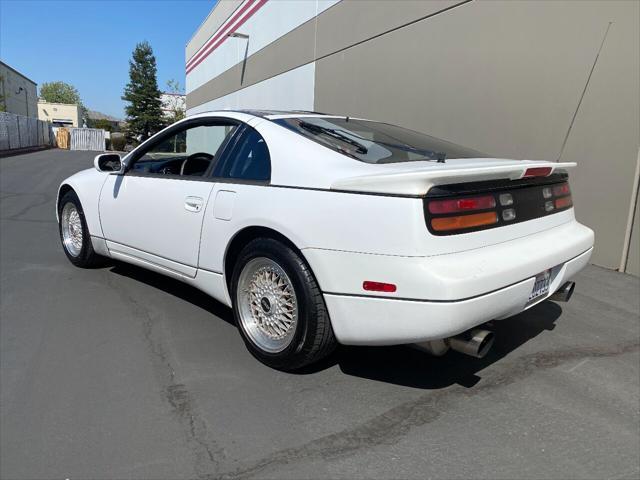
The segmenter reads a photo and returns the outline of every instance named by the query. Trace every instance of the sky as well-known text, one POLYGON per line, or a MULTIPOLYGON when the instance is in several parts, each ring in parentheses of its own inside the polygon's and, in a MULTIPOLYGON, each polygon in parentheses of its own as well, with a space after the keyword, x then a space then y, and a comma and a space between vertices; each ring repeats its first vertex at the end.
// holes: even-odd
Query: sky
POLYGON ((120 98, 128 79, 129 60, 136 43, 147 40, 153 48, 157 63, 159 89, 165 91, 167 80, 177 79, 184 91, 185 81, 185 46, 215 4, 217 0, 119 0, 105 1, 83 0, 70 1, 50 0, 0 0, 0 59, 4 62, 39 84, 59 80, 72 84, 77 88, 86 108, 124 119, 124 103, 120 98))

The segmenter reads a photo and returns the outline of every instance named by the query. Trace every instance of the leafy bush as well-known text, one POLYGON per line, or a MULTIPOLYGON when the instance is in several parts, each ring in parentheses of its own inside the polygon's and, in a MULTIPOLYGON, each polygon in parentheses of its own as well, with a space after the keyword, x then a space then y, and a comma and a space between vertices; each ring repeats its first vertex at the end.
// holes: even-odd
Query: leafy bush
POLYGON ((126 139, 124 135, 117 135, 114 133, 112 133, 111 138, 111 146, 112 150, 117 151, 124 151, 126 143, 126 139))
POLYGON ((91 119, 88 123, 90 128, 94 128, 101 129, 111 132, 114 130, 113 124, 109 120, 103 119, 99 119, 95 120, 91 119))

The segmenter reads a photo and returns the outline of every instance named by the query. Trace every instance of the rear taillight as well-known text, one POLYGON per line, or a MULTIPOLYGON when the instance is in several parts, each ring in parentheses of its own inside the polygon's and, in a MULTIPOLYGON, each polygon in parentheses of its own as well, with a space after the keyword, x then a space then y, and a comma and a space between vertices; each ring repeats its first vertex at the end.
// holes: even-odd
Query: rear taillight
POLYGON ((566 208, 572 206, 572 200, 571 196, 569 196, 565 197, 559 198, 555 200, 555 208, 557 209, 561 209, 566 208))
MULTIPOLYGON (((569 184, 565 182, 565 183, 554 185, 551 189, 554 200, 545 202, 545 209, 547 212, 551 212, 555 210, 560 210, 568 208, 573 205, 572 200, 569 184)), ((549 196, 544 198, 550 198, 549 196)))
POLYGON ((568 195, 571 193, 570 190, 568 183, 562 183, 564 184, 557 185, 553 187, 553 195, 555 196, 559 196, 568 195))
POLYGON ((491 195, 486 195, 486 196, 462 198, 458 199, 437 200, 429 202, 428 208, 430 213, 437 214, 454 213, 494 208, 496 204, 495 198, 491 195))
POLYGON ((447 217, 435 218, 430 221, 433 229, 438 232, 473 228, 478 227, 495 224, 498 222, 497 212, 494 211, 490 212, 480 213, 467 215, 447 217))
MULTIPOLYGON (((539 184, 519 185, 514 187, 502 186, 492 189, 492 193, 474 194, 463 194, 465 188, 458 185, 439 187, 437 191, 438 198, 425 198, 425 214, 428 228, 435 235, 449 235, 463 233, 512 224, 552 214, 572 207, 571 191, 567 182, 546 184, 536 180, 530 180, 539 184), (452 192, 443 199, 442 192, 452 192)), ((546 174, 541 169, 530 173, 539 176, 546 174)))

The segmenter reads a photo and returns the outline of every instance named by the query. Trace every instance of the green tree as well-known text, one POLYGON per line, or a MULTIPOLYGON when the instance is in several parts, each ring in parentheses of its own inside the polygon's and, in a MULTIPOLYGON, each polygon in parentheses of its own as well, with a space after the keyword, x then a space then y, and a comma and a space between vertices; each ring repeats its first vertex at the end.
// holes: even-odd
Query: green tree
POLYGON ((185 109, 185 101, 183 92, 179 81, 172 79, 166 82, 167 89, 167 93, 174 94, 168 99, 166 107, 169 111, 169 123, 173 123, 185 118, 186 114, 185 109))
POLYGON ((91 128, 102 129, 110 132, 114 132, 114 127, 112 122, 106 119, 98 119, 90 121, 90 126, 91 128))
POLYGON ((79 106, 81 118, 86 118, 86 109, 81 99, 79 92, 73 85, 60 81, 44 82, 40 88, 40 98, 45 101, 52 103, 75 104, 79 106))
POLYGON ((161 93, 158 88, 156 60, 149 42, 144 41, 136 45, 129 63, 129 73, 130 79, 124 90, 122 99, 129 103, 125 108, 128 126, 128 135, 132 138, 138 138, 143 141, 161 129, 164 125, 163 115, 160 97, 161 93))
POLYGON ((46 82, 41 85, 40 90, 40 98, 48 102, 54 103, 77 104, 82 104, 78 90, 73 86, 67 83, 60 81, 55 81, 53 82, 46 82))

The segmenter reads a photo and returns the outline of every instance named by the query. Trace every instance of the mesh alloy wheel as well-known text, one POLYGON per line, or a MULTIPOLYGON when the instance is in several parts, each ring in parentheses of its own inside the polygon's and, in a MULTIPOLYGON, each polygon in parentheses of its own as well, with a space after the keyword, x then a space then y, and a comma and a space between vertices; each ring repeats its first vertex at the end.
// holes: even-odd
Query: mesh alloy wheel
POLYGON ((64 247, 71 256, 78 257, 82 251, 83 241, 83 229, 81 217, 76 207, 73 203, 69 202, 64 205, 61 214, 61 230, 63 243, 64 247))
POLYGON ((296 294, 291 280, 282 267, 272 260, 265 257, 258 257, 249 261, 244 267, 239 277, 237 295, 238 314, 243 327, 254 344, 263 351, 271 353, 280 352, 287 348, 293 339, 298 321, 298 304, 296 294))

